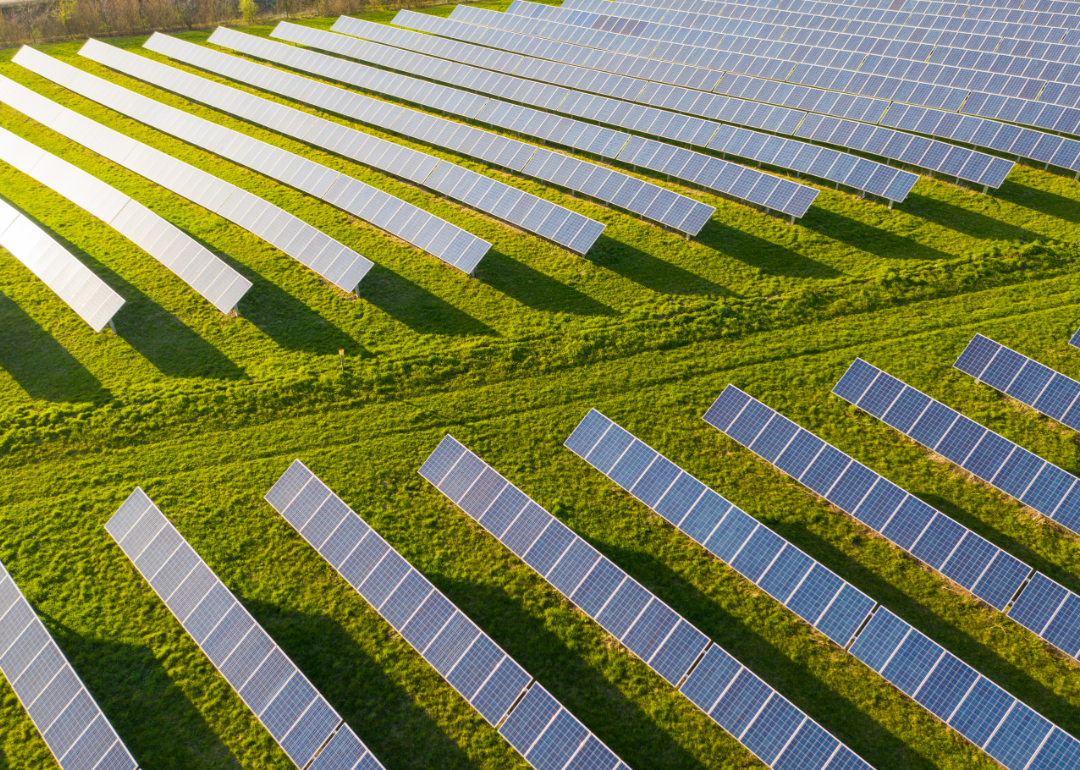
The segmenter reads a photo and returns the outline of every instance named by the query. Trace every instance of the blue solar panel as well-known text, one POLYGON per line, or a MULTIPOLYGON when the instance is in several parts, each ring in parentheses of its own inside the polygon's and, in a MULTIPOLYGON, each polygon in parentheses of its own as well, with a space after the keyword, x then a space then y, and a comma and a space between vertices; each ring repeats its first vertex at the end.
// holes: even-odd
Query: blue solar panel
MULTIPOLYGON (((768 685, 760 681, 700 632, 607 559, 598 555, 588 572, 571 594, 564 586, 559 589, 591 617, 745 745, 775 767, 823 769, 824 763, 801 765, 802 758, 816 757, 814 739, 788 740, 812 722, 768 685)), ((528 695, 506 720, 504 735, 516 746, 532 741, 526 756, 535 767, 561 767, 566 761, 565 749, 555 739, 535 738, 537 724, 548 719, 553 736, 565 734, 564 742, 579 741, 586 749, 590 745, 556 715, 549 701, 538 695, 534 701, 528 695), (527 703, 528 709, 519 720, 514 717, 527 703)), ((566 442, 577 454, 592 457, 609 469, 615 468, 638 441, 597 413, 590 413, 566 442)), ((467 457, 477 457, 448 435, 423 465, 420 473, 440 490, 454 483, 454 469, 467 457)), ((686 509, 692 505, 684 499, 691 496, 676 480, 668 485, 665 495, 680 487, 684 500, 678 507, 686 509)), ((633 479, 629 473, 623 480, 630 489, 649 471, 641 466, 633 479)), ((524 506, 542 511, 547 520, 543 527, 559 522, 531 500, 524 506)), ((838 742, 819 728, 817 743, 838 742)), ((499 538, 505 545, 514 536, 512 526, 499 538)), ((867 767, 853 753, 854 767, 867 767)), ((558 564, 547 578, 557 587, 553 579, 558 569, 558 564)), ((662 458, 653 454, 649 468, 662 458)), ((471 475, 476 464, 466 460, 471 475)), ((486 514, 476 520, 486 527, 486 514)), ((475 470, 477 478, 490 466, 475 470)), ((575 552, 574 544, 565 553, 575 552)))
MULTIPOLYGON (((663 461, 680 472, 652 507, 658 512, 684 509, 682 503, 667 508, 664 504, 668 495, 677 494, 683 502, 691 495, 681 494, 688 487, 697 498, 682 518, 669 519, 684 532, 734 569, 783 603, 815 562, 799 550, 694 478, 595 410, 590 410, 564 444, 596 468, 601 469, 593 460, 599 456, 605 464, 604 441, 616 434, 625 457, 633 455, 655 458, 651 462, 663 461), (690 480, 692 484, 679 485, 679 479, 690 480)), ((807 586, 828 589, 828 593, 817 598, 819 609, 812 618, 792 607, 798 614, 839 644, 845 645, 873 608, 875 602, 838 578, 829 582, 821 575, 807 586), (836 598, 842 588, 846 589, 842 600, 824 614, 820 611, 836 598)), ((742 401, 746 408, 736 413, 733 407, 724 407, 732 416, 728 423, 748 442, 753 442, 776 413, 756 401, 742 401), (753 425, 740 431, 739 425, 753 425)), ((606 475, 628 491, 635 488, 637 478, 617 477, 621 461, 606 475)), ((814 599, 804 593, 796 605, 801 609, 813 603, 814 599)))
MULTIPOLYGON (((367 578, 357 578, 345 569, 352 557, 347 558, 339 572, 491 725, 501 725, 500 734, 538 770, 565 756, 563 762, 580 749, 601 766, 613 769, 619 759, 553 698, 514 661, 374 531, 300 461, 294 461, 266 495, 266 500, 303 534, 303 528, 287 517, 294 499, 318 499, 346 510, 345 522, 353 521, 356 530, 365 533, 353 547, 356 554, 370 542, 379 545, 366 551, 379 555, 367 578)), ((487 466, 462 447, 445 443, 420 469, 426 479, 435 479, 462 502, 480 480, 492 482, 487 466)), ((552 538, 535 546, 545 555, 537 557, 549 568, 566 549, 567 541, 552 538)), ((486 509, 475 505, 473 516, 483 515, 486 509)), ((494 491, 484 494, 493 505, 494 491)), ((490 490, 497 491, 501 484, 489 484, 490 490)))
MULTIPOLYGON (((107 531, 224 676, 297 767, 307 767, 320 747, 348 728, 333 709, 183 539, 155 505, 138 487, 105 526, 107 531), (174 554, 167 560, 149 565, 141 557, 157 541, 165 539, 177 544, 174 554), (183 580, 168 581, 170 587, 162 591, 160 575, 171 572, 187 575, 183 580), (129 515, 137 503, 142 512, 138 517, 129 515), (182 556, 187 551, 194 559, 182 556)), ((303 489, 303 473, 291 468, 274 495, 285 511, 303 489)), ((305 520, 314 514, 312 498, 305 496, 294 510, 293 521, 305 520)), ((371 756, 357 739, 362 756, 371 756)), ((372 757, 373 767, 383 767, 372 757)))

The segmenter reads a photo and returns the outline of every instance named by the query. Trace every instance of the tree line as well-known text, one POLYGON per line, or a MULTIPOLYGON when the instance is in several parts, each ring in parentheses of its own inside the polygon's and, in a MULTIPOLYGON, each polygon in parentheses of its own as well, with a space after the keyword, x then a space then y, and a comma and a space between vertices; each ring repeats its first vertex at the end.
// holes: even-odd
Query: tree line
POLYGON ((45 0, 0 6, 0 47, 61 41, 113 35, 140 34, 155 31, 178 31, 210 27, 225 23, 262 21, 315 16, 333 16, 382 9, 433 5, 447 0, 411 0, 383 2, 376 0, 45 0))

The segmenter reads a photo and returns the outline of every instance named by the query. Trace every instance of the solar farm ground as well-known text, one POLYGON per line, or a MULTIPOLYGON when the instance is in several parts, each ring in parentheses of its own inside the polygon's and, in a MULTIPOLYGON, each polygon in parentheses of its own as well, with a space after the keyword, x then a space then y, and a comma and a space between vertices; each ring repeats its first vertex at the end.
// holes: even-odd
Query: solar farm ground
MULTIPOLYGON (((694 242, 529 180, 511 183, 607 223, 607 233, 584 258, 358 165, 155 89, 80 58, 74 43, 42 47, 49 54, 145 94, 317 160, 421 206, 493 242, 473 279, 316 200, 113 113, 27 72, 0 54, 0 74, 284 207, 377 262, 356 296, 345 296, 257 238, 1 106, 1 125, 105 180, 192 234, 255 282, 236 319, 224 318, 147 254, 17 171, 0 168, 0 195, 45 226, 128 300, 111 332, 95 335, 9 254, 0 259, 0 555, 141 765, 148 768, 287 768, 290 763, 101 528, 136 484, 143 487, 388 768, 525 768, 525 763, 261 498, 292 459, 301 458, 635 770, 756 767, 752 756, 422 480, 415 470, 448 430, 880 770, 993 768, 990 759, 560 446, 588 408, 595 406, 1071 733, 1080 736, 1080 674, 1075 663, 818 499, 700 421, 723 386, 735 383, 1074 591, 1080 590, 1080 541, 836 399, 828 391, 857 354, 1072 472, 1080 471, 1077 435, 951 370, 953 360, 977 330, 1078 379, 1080 354, 1065 343, 1080 321, 1080 182, 1022 164, 990 196, 926 177, 896 210, 827 188, 795 227, 698 190, 683 190, 718 209, 694 242)), ((50 767, 47 749, 6 682, 0 683, 0 768, 50 767)), ((511 177, 449 153, 423 148, 494 177, 511 177)), ((108 41, 138 51, 143 37, 108 41)))

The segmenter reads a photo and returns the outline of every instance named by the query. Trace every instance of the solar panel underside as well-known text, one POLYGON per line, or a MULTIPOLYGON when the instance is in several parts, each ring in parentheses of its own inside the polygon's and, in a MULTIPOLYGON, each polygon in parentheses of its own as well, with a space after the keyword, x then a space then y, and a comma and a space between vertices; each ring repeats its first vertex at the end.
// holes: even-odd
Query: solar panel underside
MULTIPOLYGON (((1008 161, 983 153, 894 130, 898 128, 995 149, 1074 170, 1080 169, 1080 141, 985 119, 938 110, 741 75, 726 75, 718 70, 653 60, 636 55, 608 52, 408 11, 399 11, 393 24, 515 53, 507 71, 548 82, 628 99, 693 115, 857 150, 997 188, 1013 165, 1008 161)), ((344 17, 334 24, 336 30, 350 32, 359 21, 344 17)), ((437 56, 440 44, 429 40, 420 44, 437 56)), ((484 66, 466 57, 459 60, 484 66)))
MULTIPOLYGON (((805 210, 802 200, 816 196, 814 189, 793 183, 781 185, 775 176, 725 162, 714 163, 712 169, 704 171, 715 158, 657 140, 669 139, 782 166, 797 154, 803 143, 744 131, 738 142, 718 124, 617 100, 549 85, 446 60, 282 22, 275 29, 272 36, 432 79, 542 108, 537 110, 490 98, 474 118, 514 130, 524 130, 542 139, 588 151, 596 142, 585 130, 593 124, 555 116, 551 113, 563 113, 657 137, 650 140, 607 128, 602 131, 613 139, 606 142, 600 153, 624 162, 643 166, 731 196, 736 189, 743 190, 743 199, 795 217, 805 210)), ((872 188, 876 192, 905 195, 918 177, 871 162, 856 176, 852 174, 858 162, 839 162, 839 154, 828 150, 837 160, 836 183, 845 183, 848 178, 864 192, 876 174, 872 188), (907 188, 895 180, 905 174, 907 188)), ((415 92, 434 100, 468 92, 440 85, 415 92)), ((362 65, 352 65, 354 69, 373 72, 362 65)), ((823 167, 826 179, 833 166, 823 167)), ((364 82, 358 73, 351 81, 364 82)))
MULTIPOLYGON (((839 92, 883 98, 1041 127, 1048 127, 1067 133, 1077 133, 1080 117, 1064 106, 1034 101, 1031 88, 1042 81, 1027 82, 1021 77, 1013 77, 1015 95, 987 93, 971 86, 979 86, 975 71, 968 74, 969 84, 963 88, 922 82, 908 78, 911 62, 905 62, 896 78, 887 57, 878 57, 887 66, 880 72, 866 62, 867 54, 821 49, 815 63, 782 57, 785 51, 777 51, 772 41, 741 40, 732 35, 731 50, 676 42, 680 35, 692 31, 663 25, 641 25, 657 36, 671 35, 674 39, 660 46, 656 39, 591 28, 598 23, 595 14, 574 13, 574 19, 564 22, 539 18, 560 11, 556 8, 535 6, 537 18, 514 14, 501 14, 477 8, 460 7, 451 15, 452 19, 478 23, 610 51, 637 50, 650 58, 677 63, 706 64, 716 70, 760 76, 776 81, 826 88, 839 92), (857 72, 844 66, 866 68, 857 72)), ((612 20, 628 22, 622 28, 637 31, 632 20, 612 20)))
POLYGON ((511 658, 301 462, 296 459, 268 492, 265 498, 411 646, 537 770, 628 770, 626 765, 511 658))
POLYGON ((929 449, 951 461, 1001 491, 1075 532, 1080 532, 1080 486, 1076 477, 1015 444, 862 360, 857 359, 833 389, 833 393, 883 421, 929 449))
MULTIPOLYGON (((737 388, 729 385, 704 415, 705 421, 907 552, 998 610, 1006 611, 1010 617, 1075 659, 1080 653, 1080 598, 978 535, 737 388), (1051 617, 1058 608, 1075 608, 1056 617, 1051 617), (1053 599, 1048 616, 1039 609, 1053 599)), ((912 402, 898 403, 887 419, 897 421, 912 402)))
MULTIPOLYGON (((133 54, 122 56, 113 52, 107 65, 251 121, 268 125, 281 132, 436 191, 583 254, 603 232, 604 225, 505 184, 434 157, 259 97, 151 61, 133 54)), ((253 63, 155 33, 144 47, 250 84, 388 130, 399 121, 418 120, 429 116, 253 63)), ((451 124, 463 130, 462 140, 477 140, 488 132, 467 133, 471 127, 451 124)), ((415 126, 417 131, 440 129, 439 119, 432 118, 430 123, 415 126)), ((514 149, 508 145, 492 145, 487 151, 498 153, 514 149)), ((455 265, 467 270, 469 264, 461 257, 455 265)))
POLYGON ((1075 430, 1080 430, 1080 405, 1077 401, 1080 394, 1080 383, 1055 371, 980 334, 976 334, 954 364, 957 369, 1075 430))
MULTIPOLYGON (((488 249, 490 244, 416 207, 336 171, 269 144, 166 105, 96 77, 30 49, 21 50, 14 61, 82 95, 162 131, 169 133, 340 207, 439 258, 459 256, 465 265, 476 263, 488 249)), ((240 197, 248 194, 211 176, 151 150, 152 158, 140 158, 143 174, 213 210, 238 214, 238 208, 228 205, 227 189, 240 197)), ((352 290, 372 266, 371 260, 328 244, 312 263, 316 271, 345 290, 352 290)), ((309 236, 309 244, 317 232, 301 226, 302 222, 264 213, 262 222, 253 212, 244 218, 263 226, 265 235, 282 240, 286 232, 293 234, 295 244, 284 244, 301 255, 301 238, 309 236)), ((102 60, 108 60, 113 49, 96 41, 89 41, 84 49, 97 50, 102 60)), ((134 54, 121 52, 124 56, 136 58, 134 54)))
POLYGON ((735 506, 593 408, 566 441, 565 446, 646 505, 841 647, 846 647, 876 606, 873 600, 735 506))
POLYGON ((330 705, 239 602, 140 488, 136 488, 104 527, 196 643, 297 767, 312 770, 375 770, 382 767, 330 705))
POLYGON ((779 770, 848 770, 870 766, 633 579, 448 434, 422 466, 420 474, 669 683, 676 688, 769 767, 779 770))
POLYGON ((342 18, 335 23, 334 30, 367 38, 380 38, 396 48, 357 41, 341 42, 341 37, 322 31, 296 32, 309 29, 280 23, 272 35, 402 70, 554 111, 625 128, 633 132, 703 147, 802 173, 813 167, 815 176, 901 202, 917 180, 917 175, 830 149, 813 146, 801 141, 725 126, 719 123, 662 109, 654 100, 643 101, 641 92, 648 83, 627 78, 596 77, 597 71, 574 68, 578 72, 556 73, 548 62, 495 55, 494 51, 374 23, 342 18), (435 73, 431 64, 445 59, 441 72, 435 73), (398 49, 423 49, 423 54, 404 52, 398 49))
POLYGON ((106 718, 4 566, 0 563, 0 669, 45 741, 57 763, 63 770, 135 770, 137 764, 106 718))
MULTIPOLYGON (((384 128, 505 166, 523 174, 556 183, 695 236, 716 209, 626 174, 442 118, 438 118, 351 92, 326 86, 307 79, 292 76, 296 81, 289 94, 335 112, 362 120, 367 112, 393 110, 381 123, 384 128)), ((483 119, 488 99, 432 84, 220 27, 211 37, 210 42, 290 67, 472 119, 483 119)), ((545 136, 553 137, 559 118, 534 111, 530 116, 514 105, 504 105, 518 111, 498 118, 498 124, 525 135, 541 130, 532 126, 548 120, 545 136)), ((241 62, 230 76, 272 90, 281 87, 264 79, 281 71, 224 56, 223 61, 241 62)), ((590 151, 602 154, 608 142, 622 146, 626 139, 603 128, 581 124, 590 151)))
MULTIPOLYGON (((567 440, 566 446, 793 611, 844 647, 851 642, 850 653, 1010 768, 1026 768, 1039 745, 1057 730, 1056 742, 1080 752, 1080 744, 893 614, 758 523, 603 415, 592 409, 567 440), (1001 726, 993 742, 969 725, 972 714, 978 714, 979 698, 1005 704, 1025 715, 1016 725, 1003 720, 1003 711, 989 727, 1001 726), (961 690, 947 707, 940 702, 943 690, 954 686, 954 680, 961 675, 967 684, 979 683, 967 700, 961 690)), ((744 400, 741 411, 726 401, 716 408, 718 414, 740 413, 730 424, 736 428, 748 401, 744 400)), ((729 387, 731 397, 746 395, 729 387)))
MULTIPOLYGON (((37 225, 5 202, 0 199, 0 244, 46 285, 96 332, 101 331, 124 303, 123 298, 37 225)), ((0 159, 8 156, 6 131, 0 134, 0 159)))

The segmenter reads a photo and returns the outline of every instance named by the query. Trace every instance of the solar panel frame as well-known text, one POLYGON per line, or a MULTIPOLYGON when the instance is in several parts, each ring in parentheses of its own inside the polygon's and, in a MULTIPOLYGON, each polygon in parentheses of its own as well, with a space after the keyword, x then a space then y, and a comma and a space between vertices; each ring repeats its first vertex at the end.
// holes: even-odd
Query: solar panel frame
POLYGON ((486 634, 473 624, 462 612, 298 459, 294 461, 264 496, 268 503, 343 576, 404 639, 532 765, 540 770, 549 767, 530 750, 537 742, 559 738, 559 730, 551 726, 556 717, 565 723, 563 729, 574 728, 581 734, 576 744, 564 740, 559 744, 568 757, 582 750, 587 740, 594 764, 607 759, 609 769, 621 764, 619 759, 486 634), (336 556, 323 553, 323 548, 336 548, 320 534, 326 527, 305 531, 328 505, 337 509, 335 530, 351 524, 360 535, 350 554, 340 562, 336 556), (529 729, 534 702, 543 700, 551 713, 548 723, 530 728, 535 734, 527 744, 520 739, 520 731, 529 729), (387 587, 374 593, 368 585, 393 557, 399 566, 387 587), (440 642, 455 624, 469 633, 448 645, 440 642), (363 561, 369 565, 358 572, 347 564, 366 549, 372 554, 363 561), (376 549, 366 544, 369 539, 378 545, 376 549))

